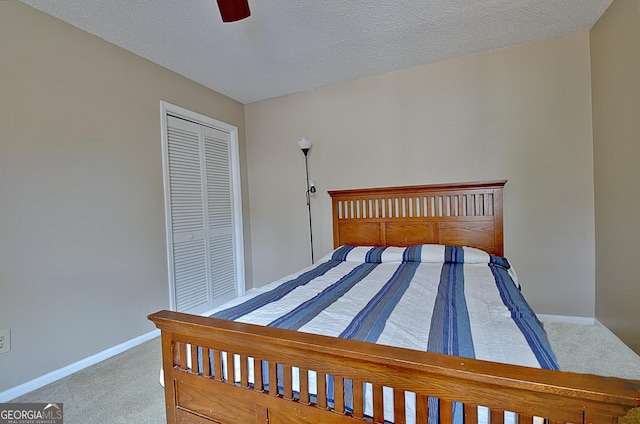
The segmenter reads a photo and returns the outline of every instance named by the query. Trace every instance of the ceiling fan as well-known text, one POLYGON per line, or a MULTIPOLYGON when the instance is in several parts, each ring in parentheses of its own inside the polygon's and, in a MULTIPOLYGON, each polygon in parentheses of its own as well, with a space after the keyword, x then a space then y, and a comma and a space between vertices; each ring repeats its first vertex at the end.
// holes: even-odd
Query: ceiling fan
POLYGON ((250 16, 250 12, 248 2, 248 0, 217 0, 218 5, 222 18, 223 22, 232 22, 241 20, 250 16))

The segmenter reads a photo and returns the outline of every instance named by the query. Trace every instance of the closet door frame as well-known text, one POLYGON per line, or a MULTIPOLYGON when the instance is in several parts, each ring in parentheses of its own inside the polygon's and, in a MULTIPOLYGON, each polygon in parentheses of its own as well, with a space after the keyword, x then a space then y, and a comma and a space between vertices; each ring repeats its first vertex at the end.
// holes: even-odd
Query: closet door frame
POLYGON ((240 166, 238 140, 238 128, 226 123, 161 100, 160 105, 161 121, 162 153, 164 197, 166 238, 167 242, 167 258, 170 302, 169 306, 171 310, 176 310, 177 306, 176 296, 175 273, 173 259, 173 237, 171 217, 171 204, 168 157, 167 152, 168 139, 167 126, 167 117, 171 116, 193 122, 225 132, 230 135, 230 174, 232 198, 235 266, 236 294, 241 297, 245 292, 244 253, 241 190, 240 166))

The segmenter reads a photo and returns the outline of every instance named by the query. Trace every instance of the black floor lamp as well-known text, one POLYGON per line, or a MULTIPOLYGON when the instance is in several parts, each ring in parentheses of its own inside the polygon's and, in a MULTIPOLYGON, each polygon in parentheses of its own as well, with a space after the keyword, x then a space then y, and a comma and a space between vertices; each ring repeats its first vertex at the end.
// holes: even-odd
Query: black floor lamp
POLYGON ((309 179, 308 164, 308 153, 311 147, 311 141, 302 137, 298 142, 298 144, 303 153, 305 157, 306 183, 307 183, 306 198, 307 205, 308 209, 309 227, 310 236, 311 258, 312 265, 314 262, 313 236, 312 227, 311 209, 310 198, 310 194, 316 191, 315 185, 312 180, 309 179))

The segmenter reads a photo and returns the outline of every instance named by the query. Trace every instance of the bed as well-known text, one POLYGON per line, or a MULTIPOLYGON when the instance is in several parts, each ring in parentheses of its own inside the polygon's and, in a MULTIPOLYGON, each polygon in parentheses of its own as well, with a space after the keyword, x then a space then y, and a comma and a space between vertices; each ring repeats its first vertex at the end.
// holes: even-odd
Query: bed
POLYGON ((640 382, 558 371, 541 326, 527 304, 514 303, 506 312, 458 295, 473 286, 481 297, 494 289, 476 283, 471 271, 477 268, 482 275, 477 281, 489 280, 501 283, 500 296, 515 299, 520 297, 517 279, 504 255, 502 200, 505 181, 331 191, 335 251, 313 265, 221 307, 211 318, 162 310, 148 317, 161 329, 167 423, 293 423, 420 422, 492 423, 540 421, 582 423, 615 422, 640 404, 640 382), (423 299, 422 274, 427 268, 447 269, 449 277, 441 270, 431 297, 428 310, 439 310, 443 320, 421 317, 420 324, 402 315, 411 300, 423 299), (511 327, 523 326, 522 337, 507 328, 496 360, 494 343, 470 345, 449 326, 464 332, 498 334, 507 321, 511 327), (490 331, 437 307, 441 298, 464 305, 465 314, 498 323, 498 328, 490 331), (371 299, 359 292, 361 279, 378 285, 371 299), (350 312, 348 327, 333 322, 340 310, 350 312), (400 329, 386 338, 387 328, 407 327, 409 332, 400 329), (310 303, 311 299, 327 303, 321 309, 310 303), (520 352, 521 338, 531 351, 520 352), (336 284, 324 277, 337 272, 336 284), (340 303, 354 290, 350 303, 340 303), (323 314, 328 321, 314 321, 323 314), (492 319, 503 313, 508 319, 492 319), (417 327, 430 330, 412 333, 417 327), (374 312, 361 316, 364 308, 374 312))

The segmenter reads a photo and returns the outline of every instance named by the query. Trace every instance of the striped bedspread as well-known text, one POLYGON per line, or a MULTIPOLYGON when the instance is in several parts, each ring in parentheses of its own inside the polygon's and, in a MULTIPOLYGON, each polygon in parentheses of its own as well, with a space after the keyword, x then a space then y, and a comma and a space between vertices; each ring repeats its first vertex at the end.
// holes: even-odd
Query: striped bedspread
POLYGON ((342 246, 313 266, 256 290, 221 307, 213 313, 212 317, 344 338, 354 339, 413 349, 532 367, 559 369, 542 326, 520 292, 514 273, 507 260, 473 248, 436 245, 418 245, 405 248, 387 247, 342 246))

